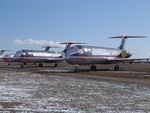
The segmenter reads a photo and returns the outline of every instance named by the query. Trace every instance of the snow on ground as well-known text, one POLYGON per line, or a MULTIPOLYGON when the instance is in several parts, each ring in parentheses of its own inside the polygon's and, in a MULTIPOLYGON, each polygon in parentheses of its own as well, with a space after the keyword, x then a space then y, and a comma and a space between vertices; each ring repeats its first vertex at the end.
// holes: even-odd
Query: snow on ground
POLYGON ((111 113, 146 113, 150 112, 150 86, 141 85, 141 84, 126 83, 111 81, 100 80, 85 78, 80 78, 68 76, 61 76, 57 76, 55 72, 55 74, 50 73, 48 74, 38 74, 27 72, 7 72, 3 73, 0 73, 0 113, 8 113, 14 111, 18 113, 23 112, 35 112, 39 113, 43 112, 64 113, 104 113, 102 112, 111 113))

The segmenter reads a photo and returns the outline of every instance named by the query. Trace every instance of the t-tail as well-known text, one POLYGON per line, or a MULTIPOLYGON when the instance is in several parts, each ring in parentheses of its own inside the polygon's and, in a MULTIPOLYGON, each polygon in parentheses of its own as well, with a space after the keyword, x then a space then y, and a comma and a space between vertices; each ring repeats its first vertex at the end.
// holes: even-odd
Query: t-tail
POLYGON ((122 35, 124 36, 120 36, 110 37, 111 38, 122 38, 121 42, 118 48, 118 49, 123 50, 125 49, 125 45, 127 37, 128 38, 146 38, 146 36, 132 36, 122 35))
POLYGON ((10 51, 8 50, 0 50, 0 55, 3 55, 5 51, 10 51))

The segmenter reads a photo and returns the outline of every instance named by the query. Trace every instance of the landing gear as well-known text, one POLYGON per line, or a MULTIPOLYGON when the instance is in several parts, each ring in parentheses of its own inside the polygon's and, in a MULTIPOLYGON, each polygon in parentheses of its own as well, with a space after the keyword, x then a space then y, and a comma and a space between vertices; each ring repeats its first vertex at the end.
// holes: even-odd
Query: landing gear
POLYGON ((130 61, 130 64, 134 63, 132 62, 134 61, 130 61))
POLYGON ((69 70, 69 72, 71 72, 76 73, 80 71, 78 66, 76 65, 72 66, 69 70))
POLYGON ((39 67, 43 67, 43 64, 41 63, 40 62, 39 67))
POLYGON ((56 63, 55 62, 54 67, 57 67, 59 65, 56 63))
POLYGON ((33 63, 33 65, 36 65, 36 63, 33 63))
POLYGON ((21 65, 20 68, 24 68, 24 65, 21 65))
POLYGON ((119 64, 116 64, 114 67, 114 71, 120 71, 120 67, 119 64))
POLYGON ((93 66, 93 64, 90 68, 91 71, 96 71, 96 66, 93 66))
POLYGON ((24 63, 24 65, 27 65, 27 63, 24 63))
POLYGON ((24 68, 25 65, 27 65, 27 63, 21 63, 20 68, 24 68))
POLYGON ((149 59, 145 60, 148 62, 146 63, 150 63, 149 59))

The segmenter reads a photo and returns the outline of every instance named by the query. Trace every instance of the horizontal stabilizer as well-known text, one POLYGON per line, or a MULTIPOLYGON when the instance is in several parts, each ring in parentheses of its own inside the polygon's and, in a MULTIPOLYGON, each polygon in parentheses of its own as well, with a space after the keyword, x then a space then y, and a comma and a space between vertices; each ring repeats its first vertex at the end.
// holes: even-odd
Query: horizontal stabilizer
POLYGON ((11 50, 5 49, 0 49, 0 51, 9 51, 11 50))
POLYGON ((108 37, 111 38, 121 38, 122 39, 119 47, 118 48, 118 49, 123 50, 125 46, 126 39, 131 38, 146 38, 146 36, 133 36, 129 35, 131 36, 124 35, 122 36, 108 37))
POLYGON ((62 48, 59 46, 43 46, 44 49, 45 47, 45 51, 49 51, 50 48, 62 48))
POLYGON ((0 55, 2 55, 5 51, 9 51, 11 50, 1 49, 0 51, 0 55))
POLYGON ((70 45, 75 44, 86 44, 86 43, 74 42, 70 42, 72 41, 68 42, 60 43, 61 44, 72 44, 70 45))
POLYGON ((61 46, 51 46, 47 45, 49 46, 42 46, 42 48, 48 48, 46 47, 53 48, 61 48, 61 46))
POLYGON ((125 35, 121 36, 109 37, 110 38, 148 38, 145 36, 128 36, 125 35))

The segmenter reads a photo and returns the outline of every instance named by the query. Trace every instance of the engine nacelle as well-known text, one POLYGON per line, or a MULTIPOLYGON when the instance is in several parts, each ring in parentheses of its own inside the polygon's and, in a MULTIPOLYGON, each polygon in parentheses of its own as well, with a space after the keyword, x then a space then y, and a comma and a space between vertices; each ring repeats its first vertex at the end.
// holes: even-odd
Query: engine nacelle
POLYGON ((132 56, 132 54, 126 50, 122 50, 118 57, 123 58, 128 58, 132 56))

